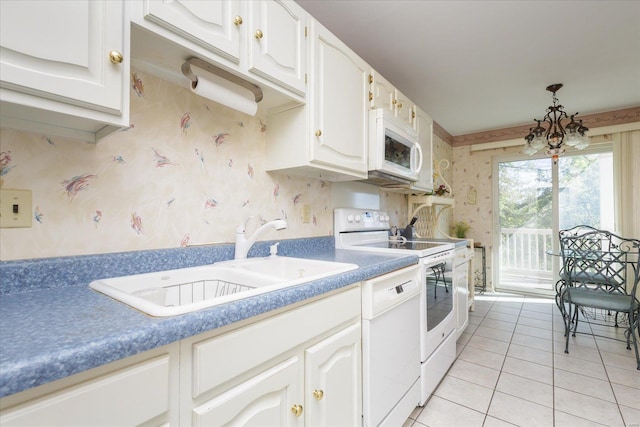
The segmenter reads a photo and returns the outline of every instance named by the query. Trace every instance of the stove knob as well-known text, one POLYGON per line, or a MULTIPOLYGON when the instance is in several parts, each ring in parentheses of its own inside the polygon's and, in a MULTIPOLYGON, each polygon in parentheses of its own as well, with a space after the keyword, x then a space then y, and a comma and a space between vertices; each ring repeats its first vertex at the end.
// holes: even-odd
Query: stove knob
POLYGON ((361 222, 362 218, 360 215, 356 215, 355 218, 355 222, 357 223, 361 222))
POLYGON ((390 218, 388 217, 390 216, 386 216, 384 215, 382 216, 381 217, 381 221, 384 222, 388 222, 390 218))
POLYGON ((352 223, 354 220, 354 216, 352 215, 348 215, 347 217, 347 221, 348 223, 352 223))

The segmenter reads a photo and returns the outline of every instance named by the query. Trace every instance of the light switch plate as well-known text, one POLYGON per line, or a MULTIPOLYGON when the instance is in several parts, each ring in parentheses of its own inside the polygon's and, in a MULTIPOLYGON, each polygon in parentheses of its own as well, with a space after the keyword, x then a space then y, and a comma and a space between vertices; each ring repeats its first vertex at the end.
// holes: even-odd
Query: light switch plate
POLYGON ((32 225, 32 190, 0 189, 0 228, 30 228, 32 225))

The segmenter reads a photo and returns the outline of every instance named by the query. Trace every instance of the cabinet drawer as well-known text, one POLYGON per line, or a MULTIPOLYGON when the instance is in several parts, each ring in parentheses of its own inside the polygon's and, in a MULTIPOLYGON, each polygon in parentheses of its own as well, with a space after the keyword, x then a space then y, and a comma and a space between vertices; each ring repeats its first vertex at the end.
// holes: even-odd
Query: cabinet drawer
POLYGON ((0 417, 0 425, 5 426, 33 425, 62 426, 117 425, 138 425, 155 418, 169 411, 169 378, 169 355, 142 362, 73 387, 63 389, 5 412, 0 417))
POLYGON ((277 356, 354 318, 360 317, 360 288, 357 287, 265 320, 219 337, 207 339, 193 344, 193 388, 192 393, 195 398, 221 384, 277 356))

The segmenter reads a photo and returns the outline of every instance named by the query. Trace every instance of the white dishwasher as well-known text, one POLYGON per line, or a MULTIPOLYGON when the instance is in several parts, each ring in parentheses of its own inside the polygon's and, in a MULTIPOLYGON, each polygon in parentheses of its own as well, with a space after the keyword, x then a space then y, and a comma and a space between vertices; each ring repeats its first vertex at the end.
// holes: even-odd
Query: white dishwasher
POLYGON ((363 371, 363 426, 398 426, 403 424, 420 401, 420 304, 419 267, 415 266, 396 271, 364 282, 362 297, 363 371))

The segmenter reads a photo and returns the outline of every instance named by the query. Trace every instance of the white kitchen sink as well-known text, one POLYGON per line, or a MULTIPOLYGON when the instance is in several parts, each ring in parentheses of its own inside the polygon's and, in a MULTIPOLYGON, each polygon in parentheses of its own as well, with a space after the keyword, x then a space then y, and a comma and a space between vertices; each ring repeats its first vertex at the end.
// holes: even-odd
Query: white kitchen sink
POLYGON ((96 280, 90 283, 91 288, 152 316, 164 317, 187 313, 210 307, 341 273, 358 268, 355 264, 276 256, 262 258, 253 258, 220 262, 212 265, 96 280))

